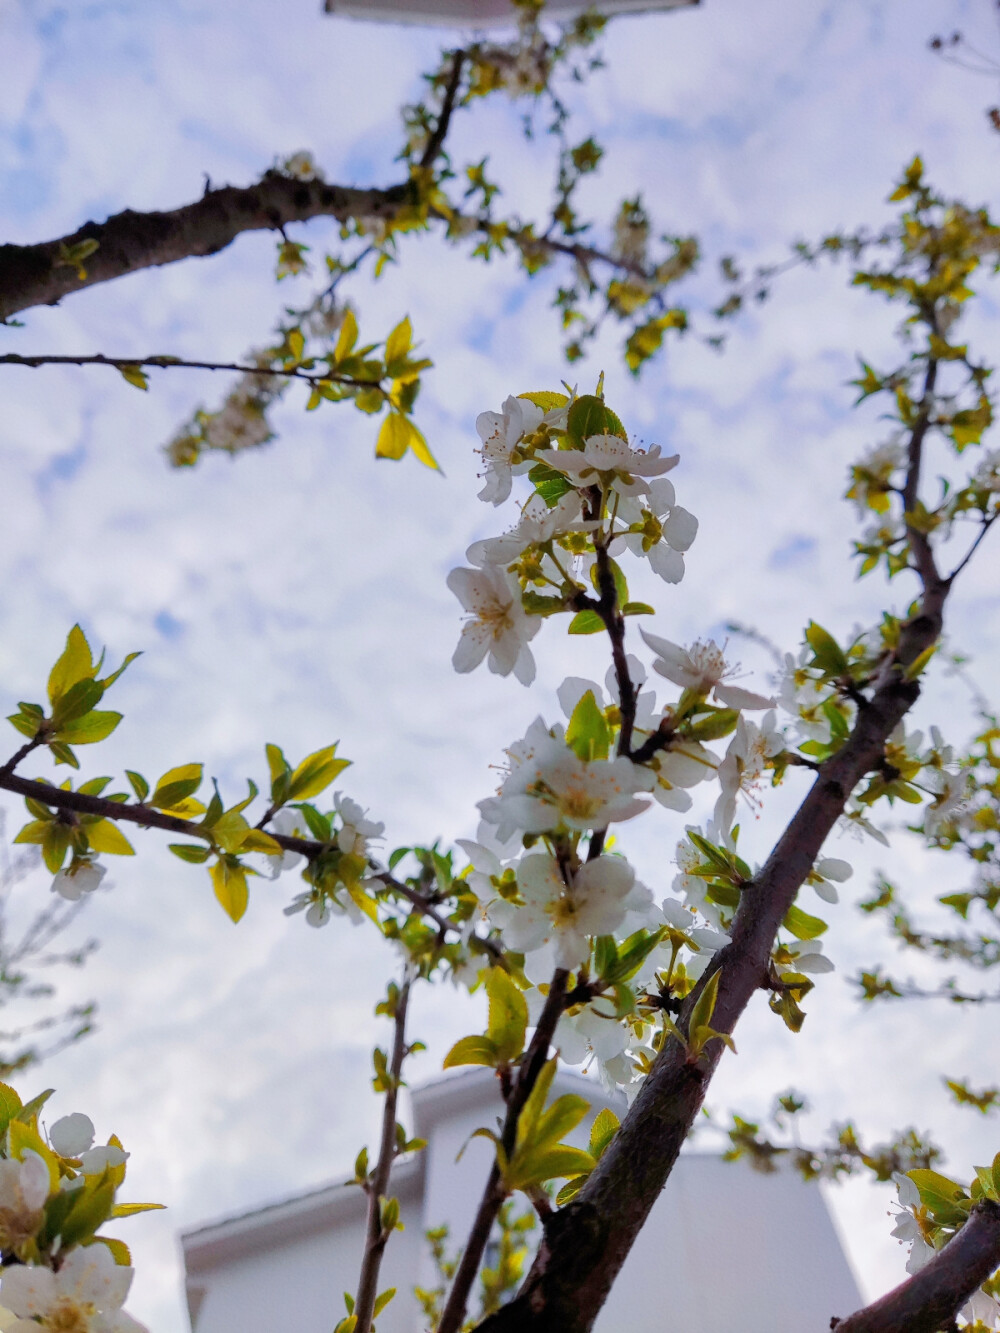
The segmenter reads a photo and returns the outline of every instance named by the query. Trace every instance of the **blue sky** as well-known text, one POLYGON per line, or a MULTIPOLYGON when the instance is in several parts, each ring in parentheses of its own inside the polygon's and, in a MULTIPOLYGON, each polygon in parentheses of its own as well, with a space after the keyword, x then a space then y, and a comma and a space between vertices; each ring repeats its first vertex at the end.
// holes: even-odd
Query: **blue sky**
MULTIPOLYGON (((555 385, 565 376, 547 278, 525 287, 511 265, 474 266, 432 240, 403 246, 404 262, 377 285, 351 291, 374 338, 407 312, 434 363, 418 416, 447 476, 372 461, 372 423, 344 406, 306 415, 294 393, 280 410, 281 439, 255 456, 169 473, 158 448, 198 402, 217 402, 223 384, 197 372, 158 375, 145 396, 104 372, 5 369, 0 451, 7 502, 0 539, 0 680, 6 701, 34 697, 74 620, 114 656, 145 650, 116 689, 127 720, 86 771, 154 773, 199 758, 231 794, 262 769, 265 740, 298 755, 336 739, 354 763, 343 786, 388 825, 389 844, 469 835, 503 749, 539 713, 556 717, 555 689, 566 674, 604 674, 598 646, 542 628, 536 690, 480 673, 457 679, 448 665, 460 620, 443 580, 471 540, 497 531, 497 515, 476 503, 475 415, 512 393, 555 385)), ((69 991, 101 1001, 102 1031, 28 1080, 58 1086, 60 1112, 83 1108, 131 1149, 135 1196, 163 1199, 170 1212, 130 1224, 139 1275, 130 1308, 162 1333, 183 1329, 176 1230, 337 1175, 353 1158, 378 1112, 366 1083, 378 977, 389 960, 362 931, 312 931, 281 913, 292 886, 262 887, 238 929, 213 904, 204 872, 181 866, 152 834, 88 912, 103 949, 69 991)), ((607 38, 608 66, 580 97, 580 138, 593 131, 609 151, 588 198, 599 216, 639 188, 662 229, 699 233, 710 255, 737 254, 750 263, 780 259, 797 237, 884 219, 890 182, 917 149, 943 189, 988 199, 1000 141, 984 125, 995 88, 930 56, 927 37, 960 26, 996 49, 988 0, 707 1, 696 11, 616 21, 607 38)), ((321 18, 317 0, 246 0, 238 6, 187 0, 154 4, 9 0, 0 17, 0 211, 4 241, 46 240, 119 208, 173 207, 199 196, 205 180, 248 182, 278 156, 309 147, 331 179, 360 184, 396 179, 397 105, 414 96, 437 47, 435 35, 321 18)), ((639 436, 681 455, 677 496, 703 523, 681 588, 636 587, 659 607, 655 631, 685 642, 738 618, 792 648, 810 616, 842 633, 905 595, 854 579, 848 550, 855 522, 839 499, 848 462, 882 430, 873 412, 849 412, 855 353, 887 358, 894 318, 831 270, 795 272, 737 326, 724 357, 689 339, 632 381, 611 332, 577 373, 584 385, 605 368, 609 401, 639 436)), ((989 1129, 949 1111, 937 1076, 976 1074, 990 1031, 988 1014, 858 1012, 842 979, 875 951, 845 906, 831 930, 839 970, 814 997, 804 1035, 795 1040, 763 1009, 749 1015, 711 1101, 755 1112, 792 1082, 813 1098, 816 1129, 852 1113, 873 1136, 910 1122, 941 1128, 959 1171, 996 1151, 989 1129)), ((3 330, 3 350, 238 357, 308 285, 274 284, 272 237, 249 235, 218 257, 140 274, 27 315, 24 330, 3 330)), ((456 159, 490 157, 513 205, 527 215, 547 201, 546 146, 526 154, 514 107, 498 103, 456 123, 456 159)), ((873 1292, 899 1277, 903 1255, 887 1236, 887 1192, 853 1185, 832 1196, 861 1276, 873 1292)), ((996 699, 997 595, 989 554, 962 588, 952 634, 996 699)), ((448 990, 419 1001, 414 1031, 430 1044, 413 1079, 432 1077, 448 1044, 479 1019, 448 990)), ((680 819, 667 815, 627 839, 647 883, 665 890, 680 819)), ((939 873, 904 846, 896 863, 921 894, 939 891, 939 873)), ((960 741, 969 712, 961 689, 945 683, 934 702, 960 741)), ((795 793, 784 791, 747 834, 760 857, 795 793)), ((840 847, 859 867, 847 899, 863 894, 875 856, 840 847)), ((321 252, 333 229, 320 222, 295 234, 321 252)), ((996 307, 985 306, 977 328, 996 342, 996 307)))

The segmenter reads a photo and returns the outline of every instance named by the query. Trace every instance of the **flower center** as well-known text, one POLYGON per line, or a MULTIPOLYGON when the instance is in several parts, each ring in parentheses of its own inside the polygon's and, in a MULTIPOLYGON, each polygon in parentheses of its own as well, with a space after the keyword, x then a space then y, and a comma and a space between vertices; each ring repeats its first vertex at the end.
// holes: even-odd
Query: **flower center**
POLYGON ((88 1302, 79 1303, 69 1298, 62 1298, 52 1307, 43 1318, 43 1327, 55 1333, 90 1333, 92 1317, 97 1313, 95 1307, 88 1302))

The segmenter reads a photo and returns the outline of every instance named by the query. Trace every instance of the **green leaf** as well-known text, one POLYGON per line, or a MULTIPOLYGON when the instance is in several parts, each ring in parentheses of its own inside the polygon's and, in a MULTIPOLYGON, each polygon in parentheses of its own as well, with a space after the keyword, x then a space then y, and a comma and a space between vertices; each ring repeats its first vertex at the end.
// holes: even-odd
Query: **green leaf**
POLYGON ((59 727, 55 739, 64 744, 88 744, 103 740, 115 730, 122 719, 122 714, 112 711, 98 711, 94 710, 75 721, 59 727))
POLYGON ((619 1129, 620 1123, 617 1116, 609 1108, 603 1108, 596 1117, 591 1128, 589 1144, 590 1153, 595 1160, 599 1160, 619 1129))
POLYGON ((331 840, 332 828, 330 818, 321 814, 315 807, 308 803, 304 803, 299 807, 311 834, 316 840, 322 843, 327 843, 331 840))
POLYGON ((655 614, 655 608, 646 603, 635 601, 627 601, 621 607, 621 613, 625 616, 655 614))
POLYGON ((565 734, 565 742, 585 763, 595 759, 607 759, 610 749, 611 733, 603 712, 597 705, 593 691, 587 691, 575 706, 565 734))
POLYGON ((529 471, 528 478, 534 486, 537 493, 549 508, 554 507, 560 498, 574 489, 572 485, 564 474, 543 463, 537 463, 529 471))
POLYGON ((199 844, 168 844, 169 850, 183 861, 194 864, 203 864, 212 854, 210 847, 199 844))
POLYGON ((373 1314, 376 1318, 381 1312, 390 1302, 394 1298, 397 1288, 389 1288, 379 1294, 376 1298, 373 1308, 373 1314))
POLYGON ((54 821, 48 826, 42 852, 43 860, 48 870, 54 875, 61 869, 69 847, 70 837, 69 829, 65 826, 54 821))
MULTIPOLYGON (((615 560, 609 559, 608 564, 613 578, 618 608, 628 603, 628 588, 624 573, 615 560)), ((595 589, 600 593, 599 568, 596 562, 591 566, 590 575, 591 581, 595 589)))
POLYGON ((467 1036, 455 1043, 444 1059, 443 1068, 449 1068, 467 1065, 480 1065, 494 1067, 500 1062, 496 1047, 487 1036, 467 1036))
POLYGON ((14 1089, 5 1083, 0 1082, 0 1136, 5 1133, 10 1122, 21 1108, 22 1104, 20 1097, 14 1089))
POLYGON ((167 810, 174 809, 198 790, 202 781, 203 765, 199 763, 191 763, 173 768, 161 776, 148 803, 152 807, 167 810))
POLYGON ((805 633, 806 641, 813 651, 814 656, 813 665, 830 676, 842 676, 848 674, 849 668, 847 657, 832 636, 814 621, 810 621, 805 633))
POLYGON ((528 1021, 528 1011, 525 997, 507 972, 497 966, 486 972, 485 987, 489 1001, 489 1017, 486 1037, 495 1050, 497 1063, 509 1063, 522 1053, 528 1021))
POLYGON ((738 710, 730 709, 719 709, 699 718, 684 729, 684 736, 699 741, 719 739, 735 731, 740 715, 738 710))
POLYGON ((90 711, 102 698, 104 691, 103 686, 91 677, 87 677, 68 688, 59 698, 53 708, 52 719, 53 727, 61 730, 64 725, 81 717, 90 711))
POLYGON ((587 439, 595 435, 610 434, 627 441, 627 435, 620 419, 606 407, 602 399, 592 395, 585 395, 576 399, 570 408, 567 421, 567 428, 570 438, 581 447, 587 439))
POLYGON ((695 1039, 699 1029, 710 1025, 716 1002, 721 973, 721 969, 716 969, 712 974, 701 993, 692 1010, 688 1026, 689 1040, 695 1039))
POLYGON ((93 664, 91 649, 79 625, 75 625, 69 633, 64 650, 52 669, 48 681, 48 691, 49 701, 53 704, 77 682, 93 676, 96 669, 93 664))
POLYGON ((352 761, 335 758, 337 743, 308 755, 294 770, 289 781, 288 800, 306 800, 322 792, 352 761))
POLYGON ((148 781, 139 773, 131 770, 126 770, 126 775, 139 803, 143 803, 148 795, 150 790, 148 781))
POLYGON ((85 1177, 85 1186, 76 1192, 73 1205, 62 1226, 62 1242, 67 1248, 93 1236, 95 1232, 110 1216, 114 1205, 115 1185, 106 1172, 101 1178, 85 1177))
POLYGON ((604 622, 596 611, 589 609, 583 609, 575 615, 568 626, 568 633, 581 635, 599 633, 605 629, 604 622))
POLYGON ((822 935, 828 928, 828 924, 818 917, 812 916, 793 904, 789 909, 783 920, 783 924, 795 938, 805 941, 815 939, 822 935))
POLYGON ((501 1173, 508 1189, 518 1188, 522 1189, 541 1184, 555 1178, 570 1178, 586 1174, 593 1170, 594 1160, 587 1151, 568 1145, 561 1145, 553 1148, 517 1154, 507 1170, 501 1173))

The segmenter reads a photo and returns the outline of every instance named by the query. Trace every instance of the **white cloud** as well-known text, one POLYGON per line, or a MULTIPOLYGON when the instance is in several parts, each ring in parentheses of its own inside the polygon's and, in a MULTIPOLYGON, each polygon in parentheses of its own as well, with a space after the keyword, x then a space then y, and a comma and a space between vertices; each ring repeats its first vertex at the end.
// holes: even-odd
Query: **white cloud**
MULTIPOLYGON (((156 373, 142 395, 108 371, 5 370, 0 452, 7 501, 0 539, 0 663, 7 699, 36 698, 68 627, 78 618, 112 656, 146 650, 115 689, 127 720, 86 771, 161 770, 199 757, 231 797, 263 769, 262 743, 273 739, 297 757, 336 738, 355 764, 340 783, 388 824, 389 846, 472 832, 472 798, 489 794, 504 746, 540 711, 557 717, 553 690, 565 673, 604 675, 600 643, 572 641, 550 623, 537 636, 538 692, 483 674, 457 679, 448 666, 460 617, 443 575, 497 519, 476 503, 475 414, 516 392, 608 372, 608 398, 641 436, 682 453, 677 492, 703 523, 681 589, 635 583, 661 606, 655 629, 688 640, 737 617, 791 647, 812 614, 839 630, 877 615, 886 595, 877 583, 854 584, 840 495, 848 460, 880 428, 874 417, 848 414, 855 350, 887 353, 894 315, 845 285, 844 269, 795 274, 776 284, 773 299, 737 325, 722 358, 688 338, 634 380, 619 366, 619 331, 607 330, 590 362, 565 368, 544 275, 506 312, 521 282, 510 259, 486 268, 420 238, 377 286, 355 288, 364 332, 378 338, 406 310, 435 362, 418 413, 448 476, 372 461, 373 423, 347 406, 304 415, 294 390, 280 413, 282 439, 251 458, 209 459, 191 475, 167 472, 157 449, 195 404, 220 398, 226 378, 191 372, 156 373), (817 539, 807 558, 773 561, 805 536, 817 539)), ((172 1211, 130 1224, 139 1271, 132 1308, 164 1333, 183 1329, 173 1230, 338 1174, 375 1123, 366 1078, 384 950, 362 930, 310 931, 281 915, 290 885, 254 884, 249 917, 235 929, 214 904, 207 878, 142 833, 138 859, 114 865, 116 888, 93 905, 91 927, 105 943, 74 989, 102 1000, 102 1033, 55 1060, 43 1076, 60 1088, 59 1112, 80 1108, 125 1138, 135 1197, 165 1198, 172 1211)), ((612 25, 609 70, 584 99, 609 156, 588 194, 602 215, 640 188, 663 225, 703 234, 713 257, 736 252, 751 264, 781 259, 796 236, 880 219, 891 179, 918 146, 936 178, 979 199, 994 145, 982 120, 983 87, 925 53, 931 31, 976 21, 963 3, 855 6, 709 0, 697 10, 612 25)), ((175 206, 199 194, 204 170, 217 182, 249 180, 279 153, 311 146, 332 177, 395 180, 395 105, 416 92, 434 37, 319 18, 316 0, 221 7, 193 0, 149 8, 24 4, 14 32, 13 132, 0 164, 4 233, 13 241, 55 236, 103 210, 175 206)), ((914 1105, 945 1126, 962 1166, 980 1140, 948 1110, 924 1054, 929 1025, 951 1044, 952 1074, 972 1073, 986 1017, 925 1012, 921 1032, 887 1011, 859 1017, 839 978, 823 979, 801 1039, 758 1006, 712 1100, 747 1107, 794 1080, 816 1101, 816 1124, 851 1113, 874 1134, 901 1124, 914 1105)), ((27 315, 25 331, 3 330, 4 349, 144 351, 232 357, 262 339, 307 284, 273 283, 274 238, 259 233, 212 259, 140 274, 27 315)), ((549 184, 506 106, 458 118, 458 141, 511 177, 512 206, 544 208, 549 184)), ((956 609, 955 643, 996 662, 996 591, 985 569, 972 575, 956 609)), ((852 1194, 843 1215, 862 1222, 853 1253, 872 1287, 895 1280, 902 1263, 882 1235, 884 1204, 852 1194)), ((415 1076, 427 1077, 463 1026, 464 1008, 451 993, 417 1008, 432 1050, 415 1076)), ((664 815, 624 838, 651 884, 667 884, 663 853, 683 821, 664 815)), ((840 977, 873 956, 837 918, 834 930, 840 977)), ((319 223, 300 232, 319 258, 335 231, 319 223)), ((761 856, 775 828, 770 814, 746 835, 761 856)), ((793 779, 774 801, 775 818, 803 788, 793 779)), ((696 289, 712 300, 709 262, 696 289)))

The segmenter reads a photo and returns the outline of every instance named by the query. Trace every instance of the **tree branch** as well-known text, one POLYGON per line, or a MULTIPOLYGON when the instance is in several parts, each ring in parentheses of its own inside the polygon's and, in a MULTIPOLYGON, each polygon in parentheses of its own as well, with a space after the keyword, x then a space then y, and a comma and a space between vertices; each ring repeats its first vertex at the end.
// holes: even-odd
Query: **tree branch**
POLYGON ((402 1065, 406 1054, 405 1027, 411 980, 407 973, 400 988, 394 1015, 395 1027, 393 1049, 389 1070, 390 1084, 385 1093, 381 1131, 379 1154, 374 1171, 365 1186, 368 1196, 366 1239, 354 1311, 357 1333, 370 1333, 378 1289, 379 1273, 384 1252, 391 1232, 382 1225, 381 1202, 387 1196, 392 1165, 397 1154, 396 1141, 396 1112, 402 1065))
MULTIPOLYGON (((701 1105, 723 1049, 721 1041, 710 1042, 696 1065, 687 1062, 687 1052, 673 1039, 662 1050, 616 1136, 577 1197, 550 1219, 531 1270, 517 1297, 479 1326, 482 1333, 588 1333, 637 1235, 669 1175, 701 1105)), ((867 708, 859 712, 845 745, 821 765, 812 786, 758 875, 744 888, 731 932, 731 940, 684 1004, 677 1024, 685 1031, 693 1007, 713 972, 720 974, 712 1028, 729 1034, 767 974, 771 950, 779 928, 856 785, 883 760, 885 741, 917 700, 920 682, 905 680, 905 669, 939 638, 949 584, 938 577, 932 558, 918 611, 902 628, 896 653, 888 659, 867 708)), ((919 440, 911 455, 914 491, 921 460, 919 440)))
POLYGON ((304 181, 270 170, 253 186, 208 189, 200 200, 168 212, 122 211, 102 223, 88 222, 71 235, 35 245, 0 245, 0 321, 34 306, 56 304, 67 294, 147 268, 220 252, 244 231, 273 230, 324 215, 344 222, 350 219, 389 220, 412 199, 412 188, 407 182, 384 189, 357 189, 314 180, 304 181), (85 261, 85 276, 79 278, 76 265, 67 258, 81 242, 96 241, 99 247, 85 261))
POLYGON ((105 366, 121 371, 126 369, 147 367, 162 368, 184 368, 230 372, 263 377, 276 377, 303 380, 311 384, 326 383, 339 383, 366 389, 380 389, 377 382, 329 371, 312 371, 298 367, 265 366, 236 363, 193 361, 163 354, 144 357, 110 357, 103 354, 80 355, 58 354, 22 355, 14 353, 0 354, 0 365, 7 364, 36 368, 47 365, 105 366))
POLYGON ((934 1333, 951 1321, 962 1306, 1000 1264, 1000 1206, 990 1200, 981 1200, 973 1209, 968 1220, 948 1243, 925 1267, 879 1300, 843 1320, 832 1318, 830 1327, 840 1333, 934 1333))
MULTIPOLYGON (((140 803, 129 803, 62 789, 46 782, 22 778, 12 771, 14 765, 36 746, 32 742, 21 748, 0 771, 0 790, 8 790, 23 797, 33 799, 50 808, 97 816, 115 821, 123 820, 146 828, 154 828, 210 842, 212 833, 196 821, 168 814, 140 803)), ((443 934, 450 931, 461 933, 460 928, 444 918, 424 896, 390 874, 373 867, 385 886, 402 896, 435 924, 443 934)), ((286 851, 297 852, 311 860, 323 853, 325 845, 319 841, 271 832, 270 836, 286 851)), ((480 941, 491 951, 499 950, 490 941, 480 941)))
MULTIPOLYGON (((494 1222, 507 1195, 502 1183, 499 1167, 494 1159, 475 1219, 438 1326, 437 1333, 456 1333, 463 1325, 469 1296, 494 1222)), ((546 1062, 557 1022, 566 1005, 567 970, 559 969, 554 973, 547 998, 530 1044, 523 1058, 516 1081, 507 1101, 507 1109, 501 1140, 508 1157, 513 1153, 520 1114, 546 1062)))

